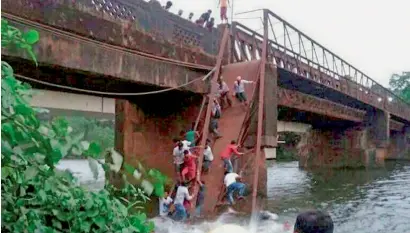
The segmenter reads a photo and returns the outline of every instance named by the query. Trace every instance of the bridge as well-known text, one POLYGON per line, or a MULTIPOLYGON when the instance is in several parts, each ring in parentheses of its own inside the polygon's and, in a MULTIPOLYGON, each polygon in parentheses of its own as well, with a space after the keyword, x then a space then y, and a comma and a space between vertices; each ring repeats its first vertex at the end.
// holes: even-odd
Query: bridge
MULTIPOLYGON (((34 99, 35 104, 45 107, 112 114, 115 107, 116 133, 116 147, 130 163, 137 159, 170 175, 174 176, 171 161, 172 139, 193 122, 197 122, 202 134, 201 145, 208 136, 208 127, 210 116, 209 98, 214 98, 215 80, 221 77, 231 86, 238 74, 258 84, 245 89, 252 104, 245 111, 238 106, 225 110, 219 123, 223 138, 215 141, 213 146, 214 154, 218 154, 231 139, 238 139, 244 147, 252 150, 251 155, 240 158, 236 165, 249 178, 248 182, 255 187, 253 196, 263 196, 266 192, 266 171, 262 160, 277 147, 278 122, 295 122, 310 126, 303 135, 299 148, 300 166, 309 168, 319 166, 343 167, 382 166, 385 158, 409 155, 410 105, 376 82, 358 69, 323 46, 268 9, 260 11, 264 26, 263 35, 237 22, 227 25, 220 25, 211 32, 164 10, 155 2, 119 0, 83 0, 79 1, 63 0, 3 0, 2 14, 11 24, 23 30, 37 29, 42 37, 34 49, 40 66, 35 66, 26 54, 8 50, 2 50, 2 58, 12 65, 18 78, 32 84, 36 89, 46 90, 45 95, 55 97, 34 99), (60 104, 69 95, 72 101, 86 102, 91 104, 60 104)), ((219 169, 220 159, 216 157, 212 175, 204 178, 210 186, 209 192, 218 193, 223 170, 219 169)), ((211 213, 218 199, 210 198, 207 203, 206 213, 211 213)))

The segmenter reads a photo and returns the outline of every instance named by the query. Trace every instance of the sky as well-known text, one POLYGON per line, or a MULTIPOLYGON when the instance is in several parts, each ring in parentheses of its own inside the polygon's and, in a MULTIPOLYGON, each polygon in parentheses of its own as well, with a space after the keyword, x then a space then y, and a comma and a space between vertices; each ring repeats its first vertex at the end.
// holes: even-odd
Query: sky
MULTIPOLYGON (((267 8, 280 16, 300 30, 387 88, 389 79, 392 73, 400 73, 404 71, 410 71, 410 1, 406 0, 327 0, 229 0, 234 7, 234 19, 262 33, 260 19, 242 19, 262 16, 262 12, 258 12, 236 15, 242 12, 263 8, 267 8)), ((209 8, 213 11, 212 15, 219 24, 218 0, 170 0, 174 3, 170 11, 175 13, 180 9, 184 10, 183 17, 187 17, 190 12, 194 12, 194 20, 209 8)), ((228 11, 228 16, 231 17, 231 7, 228 11)), ((160 0, 163 5, 167 0, 160 0)))

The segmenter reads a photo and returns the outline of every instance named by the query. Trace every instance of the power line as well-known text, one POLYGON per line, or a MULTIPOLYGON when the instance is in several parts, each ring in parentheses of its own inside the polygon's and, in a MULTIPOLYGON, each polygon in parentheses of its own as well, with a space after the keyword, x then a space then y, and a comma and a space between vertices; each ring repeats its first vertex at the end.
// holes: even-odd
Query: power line
POLYGON ((74 91, 81 92, 89 94, 98 95, 122 96, 138 96, 156 94, 162 93, 181 88, 189 85, 195 82, 200 80, 204 81, 215 71, 214 67, 208 74, 203 77, 200 77, 183 84, 176 87, 169 88, 160 90, 147 92, 133 93, 125 93, 107 92, 90 90, 79 88, 62 85, 52 83, 32 78, 22 75, 18 74, 14 74, 15 76, 19 78, 48 86, 74 91))

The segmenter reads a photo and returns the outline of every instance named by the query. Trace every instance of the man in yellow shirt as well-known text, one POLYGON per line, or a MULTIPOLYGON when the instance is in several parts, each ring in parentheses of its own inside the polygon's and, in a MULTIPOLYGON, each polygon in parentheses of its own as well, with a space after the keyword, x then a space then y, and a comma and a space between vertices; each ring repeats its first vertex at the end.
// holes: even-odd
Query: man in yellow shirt
POLYGON ((221 0, 219 1, 220 5, 220 14, 222 23, 224 23, 224 21, 225 19, 227 24, 228 22, 227 13, 227 9, 229 2, 229 0, 221 0))

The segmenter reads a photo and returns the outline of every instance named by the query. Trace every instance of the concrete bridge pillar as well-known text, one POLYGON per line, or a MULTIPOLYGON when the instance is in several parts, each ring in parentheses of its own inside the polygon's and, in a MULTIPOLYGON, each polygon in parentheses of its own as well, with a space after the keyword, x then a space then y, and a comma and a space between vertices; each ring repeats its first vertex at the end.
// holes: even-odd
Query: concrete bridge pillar
POLYGON ((173 158, 172 154, 174 146, 173 139, 179 137, 181 130, 187 130, 196 119, 201 105, 202 97, 199 95, 188 95, 182 94, 169 93, 153 96, 146 96, 127 100, 123 99, 117 99, 115 106, 116 117, 115 128, 115 148, 124 155, 127 163, 134 165, 138 161, 149 167, 158 169, 169 177, 174 177, 173 158))
POLYGON ((381 110, 377 109, 373 109, 369 111, 368 110, 364 124, 365 124, 368 135, 367 139, 368 141, 366 151, 366 157, 367 165, 373 164, 373 158, 370 154, 374 154, 374 162, 376 166, 383 166, 385 158, 388 156, 388 147, 390 139, 390 129, 389 125, 390 115, 388 112, 381 110))
POLYGON ((298 164, 302 167, 356 167, 379 166, 383 166, 385 158, 388 156, 390 139, 389 113, 378 109, 374 109, 367 112, 364 122, 360 123, 345 125, 348 123, 337 126, 322 128, 313 128, 301 137, 302 139, 298 146, 298 151, 300 160, 298 164))
POLYGON ((390 137, 390 141, 388 151, 388 158, 393 159, 410 159, 410 126, 406 126, 401 130, 403 131, 396 131, 391 133, 390 137))

